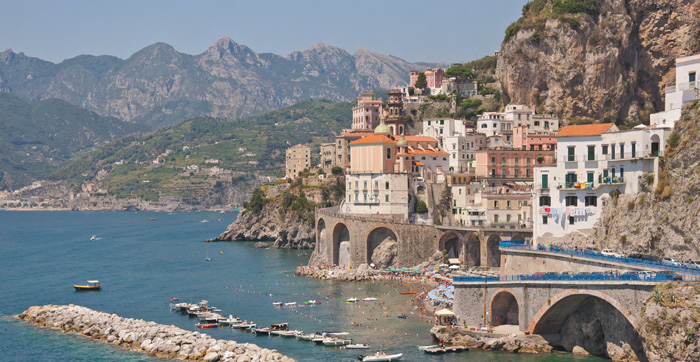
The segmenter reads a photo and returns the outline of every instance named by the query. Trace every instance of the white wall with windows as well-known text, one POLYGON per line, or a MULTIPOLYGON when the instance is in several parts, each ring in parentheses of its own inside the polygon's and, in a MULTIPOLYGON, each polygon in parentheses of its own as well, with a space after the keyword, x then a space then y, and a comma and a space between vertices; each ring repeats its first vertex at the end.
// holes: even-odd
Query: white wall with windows
POLYGON ((399 215, 407 219, 409 214, 412 210, 415 203, 415 198, 409 186, 409 174, 351 174, 346 175, 346 196, 341 208, 341 212, 351 214, 362 214, 399 215))

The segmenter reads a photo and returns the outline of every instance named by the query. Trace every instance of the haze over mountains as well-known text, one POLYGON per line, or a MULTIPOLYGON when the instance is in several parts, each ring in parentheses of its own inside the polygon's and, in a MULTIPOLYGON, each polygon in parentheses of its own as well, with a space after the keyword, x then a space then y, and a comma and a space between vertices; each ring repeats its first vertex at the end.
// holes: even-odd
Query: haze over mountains
POLYGON ((306 50, 293 52, 285 57, 269 53, 258 53, 224 36, 203 53, 196 55, 182 54, 166 43, 155 43, 135 53, 126 60, 111 56, 80 55, 57 64, 6 50, 0 54, 0 90, 31 100, 58 98, 105 116, 113 116, 126 121, 158 127, 171 125, 193 116, 206 115, 231 119, 292 105, 300 100, 325 98, 340 101, 353 100, 361 90, 386 89, 407 83, 410 69, 425 69, 425 64, 410 63, 396 57, 385 55, 360 48, 351 54, 341 48, 319 43, 306 50))

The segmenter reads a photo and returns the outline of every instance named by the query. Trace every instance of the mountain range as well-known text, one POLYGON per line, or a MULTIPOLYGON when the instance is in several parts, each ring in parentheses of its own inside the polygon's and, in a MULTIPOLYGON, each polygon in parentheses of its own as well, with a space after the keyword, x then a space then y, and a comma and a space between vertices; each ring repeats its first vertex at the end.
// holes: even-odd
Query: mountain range
POLYGON ((431 63, 410 63, 393 56, 385 55, 360 48, 351 54, 341 48, 319 43, 306 50, 293 52, 285 57, 270 53, 259 53, 224 36, 203 53, 196 55, 180 53, 166 43, 155 43, 124 59, 111 56, 82 55, 62 61, 58 64, 6 50, 0 54, 0 91, 12 93, 27 100, 58 98, 105 116, 113 116, 125 121, 157 127, 172 125, 194 116, 204 116, 233 119, 284 107, 306 99, 353 100, 362 90, 387 89, 407 83, 410 69, 423 69, 431 63))

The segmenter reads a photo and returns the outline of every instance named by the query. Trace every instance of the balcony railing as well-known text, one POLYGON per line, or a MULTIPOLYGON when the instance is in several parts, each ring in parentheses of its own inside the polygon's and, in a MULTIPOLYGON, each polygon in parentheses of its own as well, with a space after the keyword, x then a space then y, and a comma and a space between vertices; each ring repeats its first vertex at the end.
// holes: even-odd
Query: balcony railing
POLYGON ((694 82, 680 83, 676 85, 666 87, 665 92, 666 93, 673 93, 677 91, 681 91, 693 89, 700 89, 700 81, 696 81, 694 82))

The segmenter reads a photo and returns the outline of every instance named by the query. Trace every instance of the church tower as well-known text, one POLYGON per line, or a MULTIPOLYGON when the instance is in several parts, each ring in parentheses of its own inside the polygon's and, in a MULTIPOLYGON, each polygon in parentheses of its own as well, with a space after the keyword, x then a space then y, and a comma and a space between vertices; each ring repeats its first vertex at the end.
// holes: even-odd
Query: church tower
POLYGON ((388 109, 385 120, 385 124, 391 128, 392 134, 397 136, 405 133, 406 125, 406 121, 403 112, 403 103, 402 98, 403 96, 401 90, 396 89, 389 92, 388 103, 388 109))

